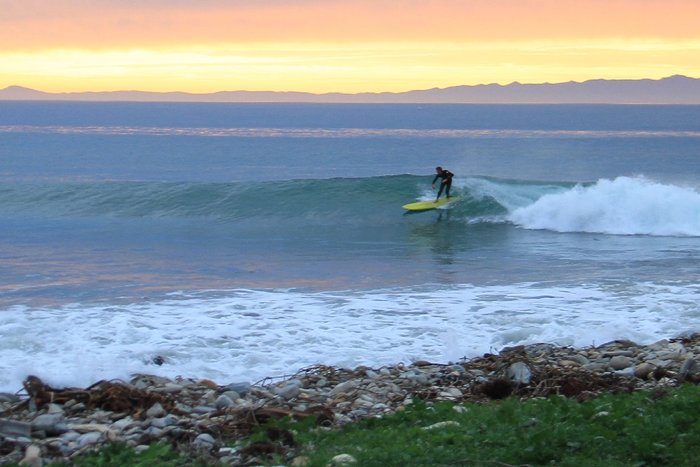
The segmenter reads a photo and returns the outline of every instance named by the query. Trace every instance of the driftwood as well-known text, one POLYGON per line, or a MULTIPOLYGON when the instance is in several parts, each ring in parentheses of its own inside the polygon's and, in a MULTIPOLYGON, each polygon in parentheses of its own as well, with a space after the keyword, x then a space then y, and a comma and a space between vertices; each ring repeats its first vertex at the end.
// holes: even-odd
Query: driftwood
POLYGON ((53 388, 47 385, 36 376, 28 376, 22 384, 30 399, 25 402, 34 403, 38 409, 50 403, 63 404, 69 401, 73 401, 85 404, 90 409, 98 408, 111 411, 128 413, 137 418, 142 418, 143 412, 158 402, 167 410, 173 410, 175 404, 173 399, 169 396, 138 389, 119 381, 100 381, 85 389, 68 388, 60 389, 53 388))

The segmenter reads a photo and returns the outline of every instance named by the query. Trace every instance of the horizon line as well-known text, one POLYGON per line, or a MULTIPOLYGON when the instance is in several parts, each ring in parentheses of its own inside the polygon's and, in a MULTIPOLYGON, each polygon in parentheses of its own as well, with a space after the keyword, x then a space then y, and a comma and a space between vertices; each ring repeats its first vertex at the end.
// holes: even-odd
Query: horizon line
POLYGON ((609 82, 635 82, 652 81, 656 82, 676 78, 683 78, 691 80, 700 80, 700 78, 677 73, 659 78, 593 78, 580 81, 573 80, 553 82, 546 81, 542 82, 521 82, 516 80, 505 84, 496 82, 472 84, 458 84, 450 86, 421 88, 402 91, 371 91, 349 92, 337 91, 321 92, 286 90, 280 91, 274 90, 225 89, 216 91, 200 92, 179 90, 163 91, 153 91, 137 89, 129 89, 66 91, 47 91, 18 84, 12 84, 0 89, 0 92, 9 90, 13 88, 40 93, 54 95, 83 94, 133 93, 160 94, 184 94, 194 96, 207 96, 222 93, 263 93, 286 94, 301 94, 319 96, 339 95, 346 96, 358 96, 368 94, 376 95, 399 94, 426 91, 435 91, 459 88, 473 88, 485 86, 498 87, 521 86, 551 86, 569 84, 583 84, 602 81, 609 82))
POLYGON ((255 103, 399 104, 621 104, 700 105, 700 79, 678 74, 661 78, 619 79, 591 79, 583 81, 569 81, 557 83, 522 83, 515 81, 505 85, 497 83, 470 85, 459 85, 442 88, 437 87, 404 91, 361 92, 357 93, 335 92, 316 93, 304 91, 273 91, 227 90, 202 93, 183 91, 151 91, 133 90, 48 92, 17 85, 12 85, 0 90, 0 101, 45 101, 124 102, 255 103))

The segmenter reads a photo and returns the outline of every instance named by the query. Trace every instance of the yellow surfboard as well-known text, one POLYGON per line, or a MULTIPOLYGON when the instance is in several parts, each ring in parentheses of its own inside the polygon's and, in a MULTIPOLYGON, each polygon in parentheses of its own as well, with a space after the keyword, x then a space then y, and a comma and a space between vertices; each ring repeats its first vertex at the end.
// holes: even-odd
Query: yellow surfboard
POLYGON ((460 198, 452 196, 454 197, 440 199, 437 201, 434 200, 411 203, 404 205, 403 204, 403 208, 410 211, 423 211, 430 210, 445 206, 450 204, 458 200, 460 198))

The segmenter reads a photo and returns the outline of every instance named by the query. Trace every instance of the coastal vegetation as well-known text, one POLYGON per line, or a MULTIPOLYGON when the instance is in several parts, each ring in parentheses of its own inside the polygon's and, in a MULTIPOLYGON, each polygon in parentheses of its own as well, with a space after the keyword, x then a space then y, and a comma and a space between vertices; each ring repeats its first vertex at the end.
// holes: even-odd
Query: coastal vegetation
POLYGON ((139 374, 127 381, 100 381, 87 388, 54 388, 32 375, 23 382, 25 394, 0 394, 0 465, 111 466, 241 466, 261 465, 293 467, 467 465, 481 466, 544 465, 571 466, 696 466, 695 454, 700 446, 700 418, 696 416, 700 400, 700 333, 643 345, 622 339, 588 348, 559 347, 548 343, 511 347, 470 360, 444 364, 423 361, 372 368, 361 366, 353 369, 318 365, 281 378, 270 378, 255 384, 241 383, 218 384, 213 381, 139 374))
MULTIPOLYGON (((606 394, 583 402, 559 396, 521 400, 513 398, 481 404, 417 401, 386 417, 367 419, 338 428, 319 428, 310 417, 299 422, 289 418, 272 421, 259 427, 250 437, 236 444, 235 450, 257 451, 257 460, 263 465, 305 465, 310 467, 342 464, 348 462, 363 466, 459 465, 492 466, 517 465, 604 466, 623 466, 696 465, 695 453, 700 445, 700 419, 695 415, 700 399, 700 386, 687 384, 677 388, 648 390, 617 394, 606 394)), ((154 465, 166 466, 207 465, 194 455, 183 456, 164 444, 156 444, 139 454, 123 445, 111 445, 94 454, 72 461, 71 465, 83 466, 154 465)))

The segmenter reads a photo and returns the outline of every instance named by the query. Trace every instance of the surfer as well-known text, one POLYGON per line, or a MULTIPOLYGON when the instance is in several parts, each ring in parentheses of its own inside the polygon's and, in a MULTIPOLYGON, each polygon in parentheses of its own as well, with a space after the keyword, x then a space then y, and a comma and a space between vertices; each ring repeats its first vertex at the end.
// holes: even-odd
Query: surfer
POLYGON ((437 202, 444 189, 445 190, 446 198, 450 198, 450 190, 454 174, 449 171, 439 166, 436 169, 436 173, 435 177, 432 182, 432 188, 435 189, 435 182, 440 178, 442 179, 438 193, 435 201, 437 202))

